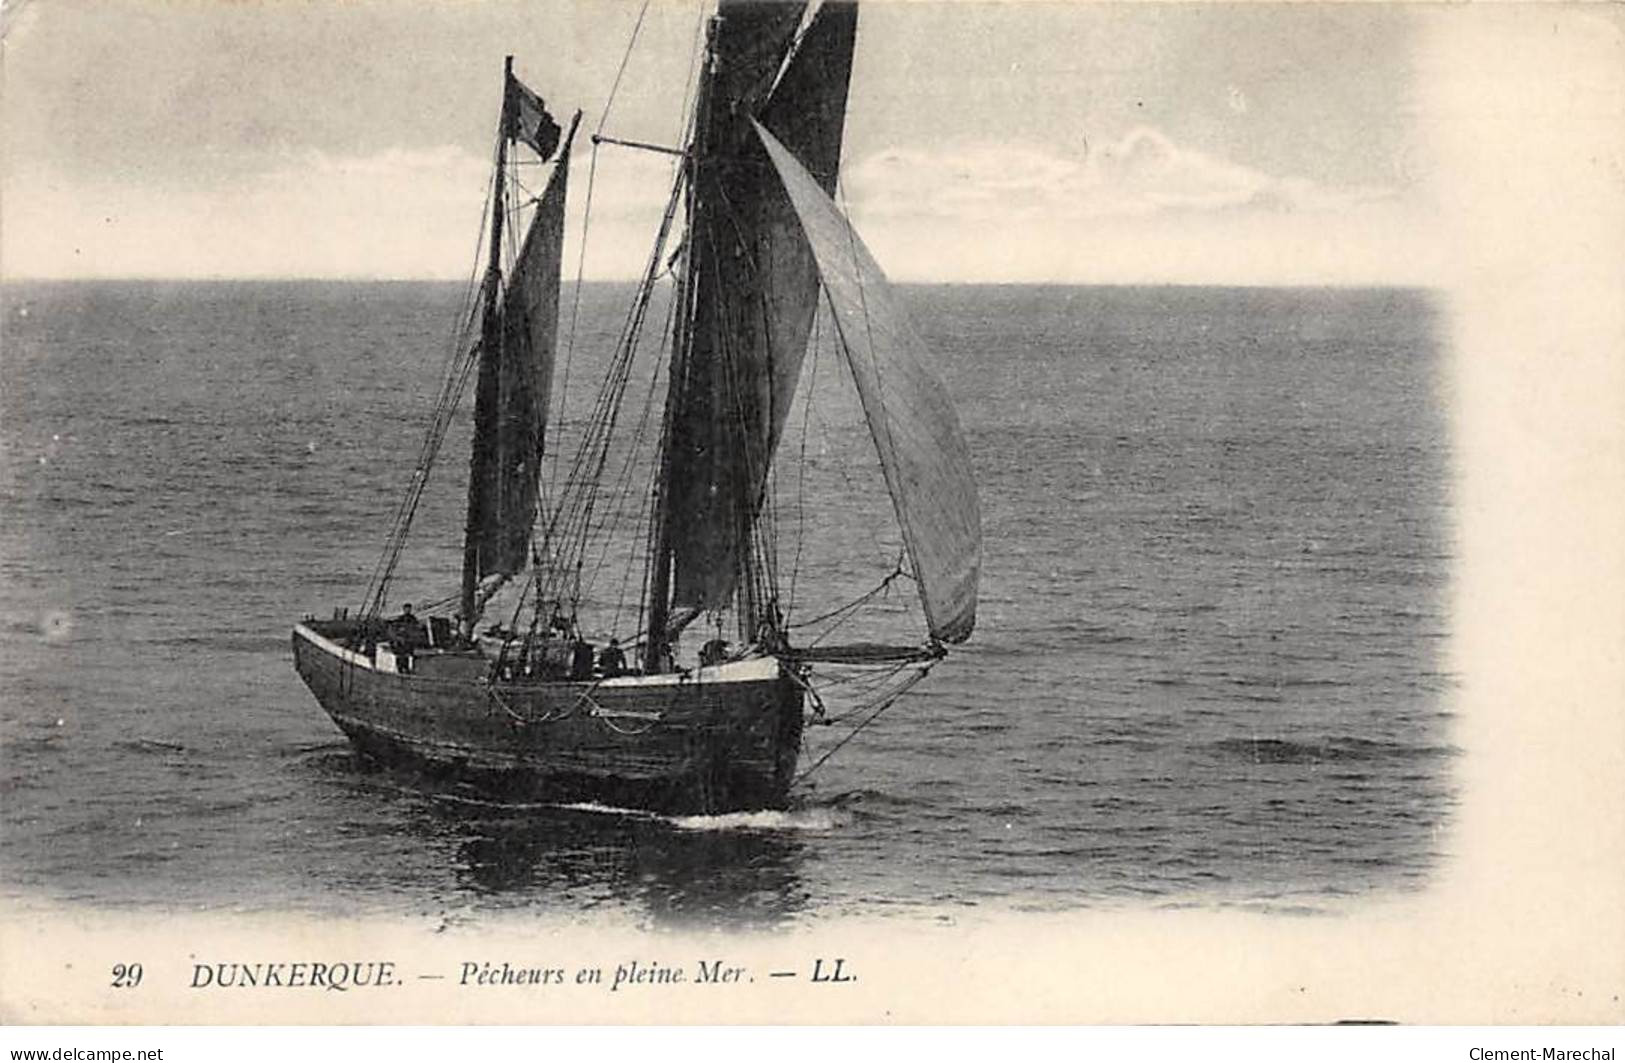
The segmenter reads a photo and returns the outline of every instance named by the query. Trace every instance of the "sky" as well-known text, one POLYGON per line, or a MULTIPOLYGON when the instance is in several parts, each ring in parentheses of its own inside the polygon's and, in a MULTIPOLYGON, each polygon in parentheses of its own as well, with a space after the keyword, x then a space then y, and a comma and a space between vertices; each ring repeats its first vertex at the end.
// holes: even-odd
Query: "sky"
MULTIPOLYGON (((869 2, 861 11, 842 173, 843 201, 882 265, 898 280, 964 282, 1337 284, 1427 283, 1437 264, 1424 151, 1416 136, 1416 15, 1390 5, 1167 5, 869 2)), ((12 0, 6 5, 0 167, 0 275, 7 277, 243 277, 466 278, 473 266, 505 54, 514 53, 518 75, 562 112, 580 107, 588 131, 674 145, 703 9, 695 0, 524 0, 12 0), (634 27, 638 35, 611 103, 611 89, 634 27)), ((669 158, 604 146, 596 158, 581 138, 571 192, 576 237, 591 171, 591 238, 584 264, 588 277, 631 276, 646 255, 670 174, 669 158)))

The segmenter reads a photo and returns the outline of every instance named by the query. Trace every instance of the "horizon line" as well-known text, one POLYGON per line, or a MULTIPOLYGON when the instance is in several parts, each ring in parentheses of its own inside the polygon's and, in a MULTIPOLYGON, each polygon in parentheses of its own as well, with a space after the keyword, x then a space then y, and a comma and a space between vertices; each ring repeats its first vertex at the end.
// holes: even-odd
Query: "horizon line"
MULTIPOLYGON (((1388 290, 1437 290, 1441 285, 1398 281, 1287 281, 1283 282, 1164 280, 1102 280, 890 279, 891 284, 904 286, 965 287, 1176 288, 1388 290)), ((211 284, 403 284, 467 286, 469 281, 427 277, 308 276, 292 275, 200 276, 166 275, 40 276, 0 276, 0 287, 15 284, 94 284, 98 283, 211 284)), ((598 278, 581 279, 583 285, 636 285, 638 277, 598 278)), ((579 283, 572 279, 561 280, 561 287, 579 283)))

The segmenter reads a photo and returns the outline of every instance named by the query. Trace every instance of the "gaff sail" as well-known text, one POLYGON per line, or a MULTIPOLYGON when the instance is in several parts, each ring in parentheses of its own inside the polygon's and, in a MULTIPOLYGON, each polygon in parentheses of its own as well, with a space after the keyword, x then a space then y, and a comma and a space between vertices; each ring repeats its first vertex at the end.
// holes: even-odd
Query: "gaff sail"
POLYGON ((832 306, 843 349, 856 384, 915 573, 931 636, 954 644, 969 638, 975 623, 981 540, 979 503, 967 446, 946 390, 926 366, 928 354, 879 265, 821 185, 769 130, 754 124, 800 220, 832 306))
POLYGON ((536 209, 502 295, 497 326, 492 331, 497 342, 483 351, 479 387, 495 393, 476 402, 474 489, 471 493, 469 533, 477 550, 477 577, 518 574, 528 565, 530 539, 536 514, 541 462, 544 453, 556 346, 569 145, 567 140, 536 209))
POLYGON ((544 453, 557 339, 561 260, 568 167, 562 158, 549 180, 523 244, 504 299, 504 339, 507 352, 527 352, 530 357, 504 358, 499 381, 498 459, 502 484, 501 515, 491 537, 494 560, 509 574, 520 571, 526 563, 536 507, 541 460, 544 453))
POLYGON ((756 112, 832 191, 839 162, 857 15, 853 2, 822 3, 798 37, 806 5, 762 0, 722 0, 700 124, 695 132, 694 213, 690 223, 692 304, 691 346, 677 393, 670 444, 673 470, 667 509, 673 568, 672 605, 692 611, 723 608, 742 579, 750 530, 760 508, 770 465, 789 413, 817 306, 817 269, 794 214, 746 117, 756 112))

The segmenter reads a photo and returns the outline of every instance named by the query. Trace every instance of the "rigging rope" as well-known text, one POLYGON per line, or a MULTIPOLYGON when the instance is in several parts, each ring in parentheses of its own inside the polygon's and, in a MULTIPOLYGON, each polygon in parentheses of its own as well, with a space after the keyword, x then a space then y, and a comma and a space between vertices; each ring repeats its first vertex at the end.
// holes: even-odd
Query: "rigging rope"
MULTIPOLYGON (((641 452, 646 440, 657 391, 658 373, 652 373, 648 390, 645 394, 636 429, 628 447, 626 457, 611 493, 610 516, 598 524, 597 534, 602 544, 598 557, 581 591, 583 597, 590 594, 607 563, 618 531, 626 514, 626 501, 630 496, 636 459, 641 452)), ((618 624, 633 566, 629 560, 624 570, 613 621, 618 624)), ((661 330, 662 334, 669 334, 675 313, 675 299, 668 303, 666 318, 661 330)))
POLYGON ((633 29, 613 82, 595 134, 601 134, 607 123, 612 106, 628 64, 650 4, 650 0, 645 0, 641 6, 633 29))
MULTIPOLYGON (((582 234, 579 246, 576 279, 572 296, 571 322, 567 335, 565 359, 556 401, 558 408, 558 425, 563 426, 570 377, 575 349, 584 279, 584 271, 598 158, 598 138, 605 128, 650 5, 650 0, 643 1, 593 135, 587 187, 583 210, 582 234)), ((550 477, 556 486, 559 470, 558 454, 555 450, 550 477)))
MULTIPOLYGON (((580 308, 584 283, 584 271, 598 158, 598 146, 596 142, 592 146, 582 220, 582 235, 578 250, 576 277, 572 297, 571 320, 567 334, 564 367, 554 403, 556 407, 555 422, 562 429, 565 423, 569 381, 577 337, 580 308)), ((559 449, 554 447, 551 458, 550 486, 556 488, 559 468, 559 449)))
POLYGON ((820 340, 822 317, 815 302, 811 344, 811 361, 805 393, 797 471, 797 521, 796 546, 790 579, 789 591, 784 614, 788 628, 788 618, 794 610, 799 573, 805 540, 806 501, 805 497, 806 455, 809 425, 814 394, 816 389, 818 364, 822 351, 820 340))
POLYGON ((540 602, 544 596, 560 602, 567 596, 575 607, 579 602, 581 571, 614 428, 640 340, 665 244, 671 229, 682 187, 681 175, 675 182, 636 298, 625 320, 608 375, 597 397, 585 434, 572 462, 556 509, 552 513, 543 540, 550 552, 548 576, 533 568, 532 577, 540 602), (574 577, 568 596, 564 583, 574 577))
POLYGON ((856 725, 839 741, 819 757, 812 765, 794 777, 791 784, 795 785, 807 779, 854 738, 897 702, 908 690, 921 681, 934 665, 934 661, 917 667, 916 672, 881 700, 870 714, 856 725))
MULTIPOLYGON (((791 629, 800 629, 812 626, 841 615, 849 613, 876 597, 887 593, 891 584, 900 577, 915 578, 905 568, 901 556, 892 572, 882 579, 878 585, 852 601, 811 619, 786 626, 791 629)), ((809 645, 815 645, 836 628, 832 627, 809 645)))
POLYGON ((392 579, 443 440, 464 390, 473 365, 477 362, 477 347, 472 341, 483 299, 491 296, 482 277, 479 249, 485 244, 498 175, 496 163, 502 153, 502 139, 506 132, 500 126, 492 152, 493 166, 481 212, 481 221, 475 244, 474 261, 457 318, 446 343, 450 351, 447 367, 406 493, 398 505, 386 543, 373 570, 359 615, 376 617, 383 609, 392 579))

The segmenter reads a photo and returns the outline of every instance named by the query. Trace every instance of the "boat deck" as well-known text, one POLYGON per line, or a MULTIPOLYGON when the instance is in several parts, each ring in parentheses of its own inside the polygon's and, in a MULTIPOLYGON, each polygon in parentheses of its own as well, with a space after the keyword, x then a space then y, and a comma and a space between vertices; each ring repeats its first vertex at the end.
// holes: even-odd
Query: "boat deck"
MULTIPOLYGON (((403 668, 403 654, 395 654, 387 640, 379 640, 368 653, 363 647, 362 622, 351 619, 306 621, 294 627, 294 636, 349 665, 374 672, 401 675, 432 681, 485 684, 490 678, 493 656, 482 646, 452 648, 428 647, 411 652, 408 665, 403 668)), ((512 674, 498 676, 492 685, 504 688, 561 687, 590 685, 596 688, 622 688, 655 687, 695 683, 752 682, 780 678, 781 662, 770 656, 751 656, 708 666, 647 675, 634 671, 607 677, 599 673, 588 677, 512 674)))

